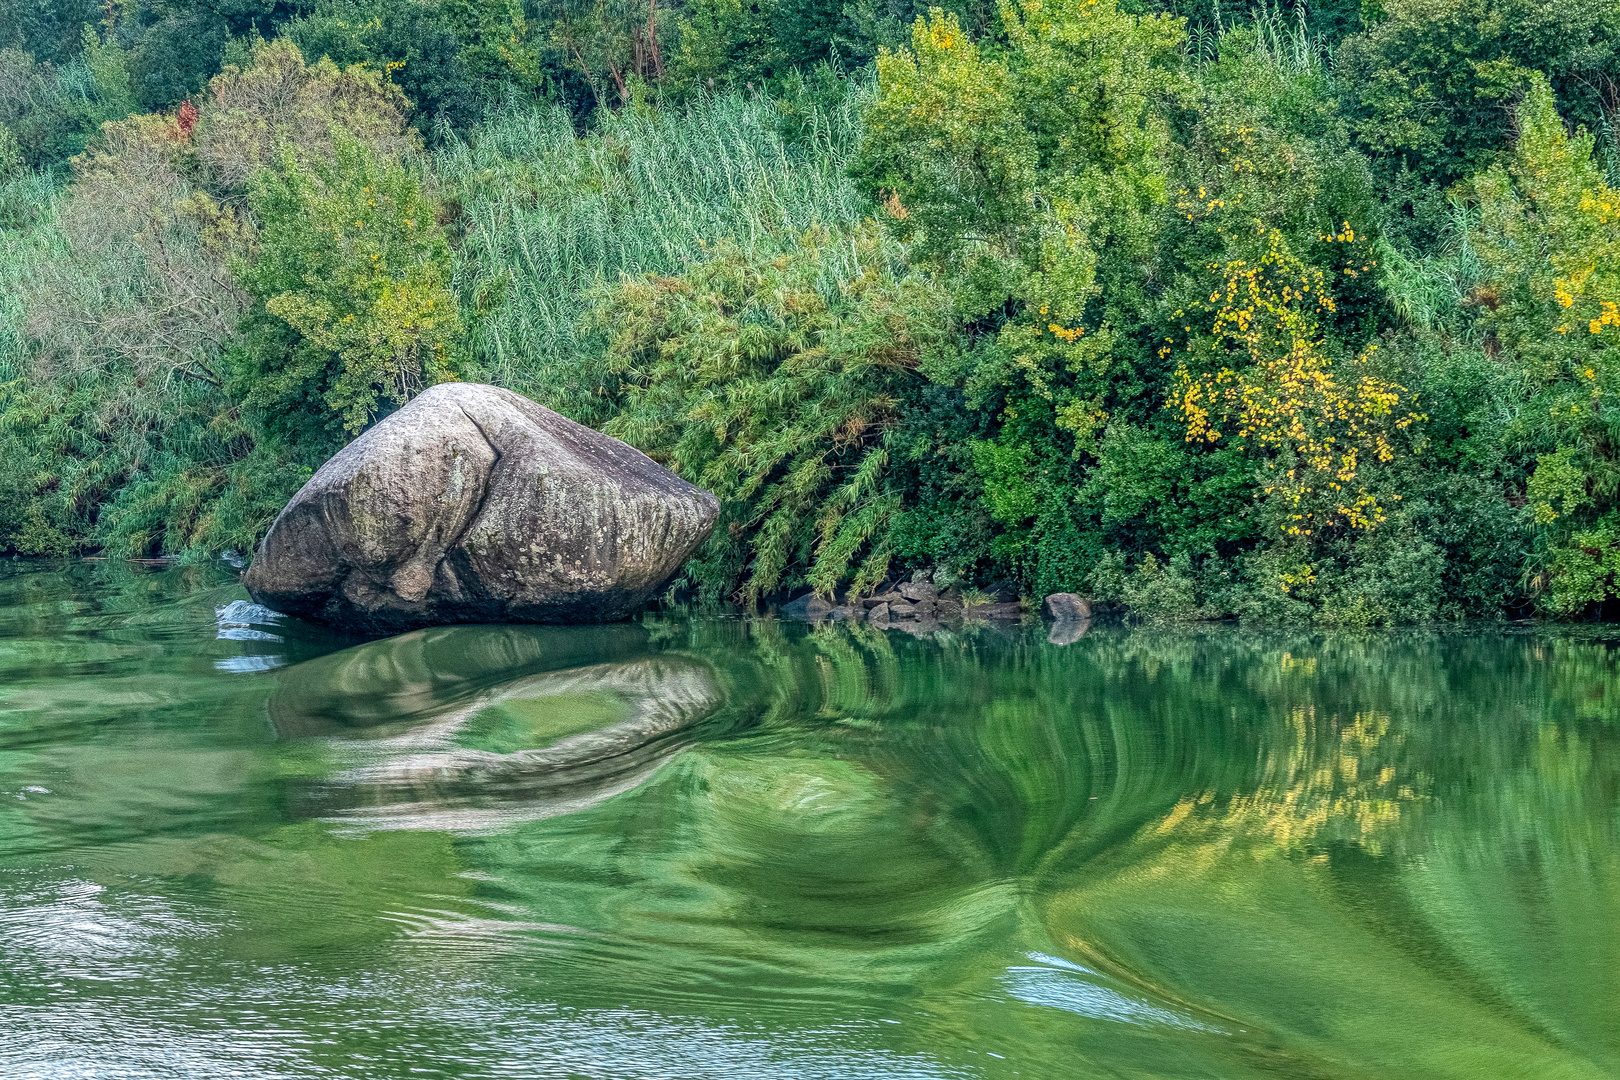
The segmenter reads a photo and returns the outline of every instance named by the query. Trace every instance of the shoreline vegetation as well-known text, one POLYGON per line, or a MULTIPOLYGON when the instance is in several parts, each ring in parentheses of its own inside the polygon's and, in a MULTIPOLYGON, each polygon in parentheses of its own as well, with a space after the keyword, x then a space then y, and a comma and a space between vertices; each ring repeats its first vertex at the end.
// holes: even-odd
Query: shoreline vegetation
POLYGON ((1359 627, 1473 619, 1605 617, 1620 594, 1620 438, 1608 400, 1620 388, 1620 12, 1612 1, 1381 0, 1241 11, 1177 0, 1042 0, 929 9, 888 0, 519 5, 485 0, 237 0, 216 9, 155 0, 0 2, 0 552, 200 561, 252 549, 282 505, 331 453, 428 386, 451 379, 496 383, 634 445, 722 501, 721 520, 672 593, 697 606, 862 595, 922 571, 970 590, 1081 594, 1146 620, 1359 627))

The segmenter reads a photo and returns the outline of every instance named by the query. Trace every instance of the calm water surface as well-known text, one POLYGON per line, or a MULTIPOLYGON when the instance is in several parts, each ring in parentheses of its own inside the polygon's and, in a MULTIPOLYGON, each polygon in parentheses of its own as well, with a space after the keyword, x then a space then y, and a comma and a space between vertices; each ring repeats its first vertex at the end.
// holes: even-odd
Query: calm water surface
POLYGON ((980 1077, 1597 1078, 1620 1073, 1620 653, 1602 637, 1493 632, 1357 637, 1099 629, 1059 646, 1038 626, 928 636, 758 622, 660 619, 610 628, 448 628, 361 644, 270 621, 218 570, 0 564, 0 1077, 296 1077, 867 1078, 980 1077))

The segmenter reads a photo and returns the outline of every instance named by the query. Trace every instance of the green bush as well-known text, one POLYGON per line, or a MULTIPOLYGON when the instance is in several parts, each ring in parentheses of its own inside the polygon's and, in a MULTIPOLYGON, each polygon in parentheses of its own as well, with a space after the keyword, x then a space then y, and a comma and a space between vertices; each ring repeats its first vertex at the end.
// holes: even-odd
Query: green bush
POLYGON ((1364 33, 1347 39, 1337 52, 1338 69, 1360 140, 1392 166, 1407 165, 1420 174, 1447 184, 1466 178, 1492 164, 1512 146, 1513 107, 1539 75, 1552 78, 1566 113, 1593 130, 1614 102, 1603 102, 1605 84, 1613 92, 1620 28, 1611 4, 1587 0, 1550 4, 1526 0, 1382 0, 1382 18, 1364 33))
POLYGON ((13 156, 34 169, 59 169, 86 144, 103 122, 121 119, 137 109, 131 91, 126 53, 111 39, 105 44, 86 26, 76 55, 59 64, 38 61, 18 48, 0 48, 0 129, 8 160, 13 156))

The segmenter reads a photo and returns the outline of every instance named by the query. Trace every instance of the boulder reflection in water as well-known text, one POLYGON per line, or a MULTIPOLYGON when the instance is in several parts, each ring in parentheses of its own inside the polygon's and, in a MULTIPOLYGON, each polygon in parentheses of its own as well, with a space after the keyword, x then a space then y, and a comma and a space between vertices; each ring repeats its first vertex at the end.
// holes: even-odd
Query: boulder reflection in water
POLYGON ((690 741, 688 729, 714 712, 723 699, 716 680, 706 665, 668 654, 652 655, 638 626, 585 627, 480 626, 432 628, 365 644, 288 669, 268 703, 271 722, 283 738, 325 737, 340 766, 328 783, 309 793, 301 812, 364 829, 430 829, 477 832, 582 809, 640 784, 690 741))

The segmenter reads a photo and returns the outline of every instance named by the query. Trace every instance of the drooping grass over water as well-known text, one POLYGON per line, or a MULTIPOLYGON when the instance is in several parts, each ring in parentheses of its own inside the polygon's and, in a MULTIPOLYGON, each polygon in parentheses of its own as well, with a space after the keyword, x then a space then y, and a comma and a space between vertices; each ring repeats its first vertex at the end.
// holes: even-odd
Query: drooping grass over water
POLYGON ((627 110, 603 117, 594 131, 578 135, 564 110, 548 105, 515 105, 500 110, 470 142, 453 142, 433 163, 447 196, 459 202, 464 233, 455 266, 456 286, 474 316, 472 349, 477 376, 538 395, 594 344, 582 340, 579 320, 593 302, 593 291, 632 275, 680 273, 721 238, 734 238, 751 250, 785 250, 811 226, 841 226, 855 222, 871 210, 847 174, 859 135, 859 107, 871 90, 866 83, 849 83, 837 95, 779 101, 735 92, 702 99, 685 109, 627 110))

